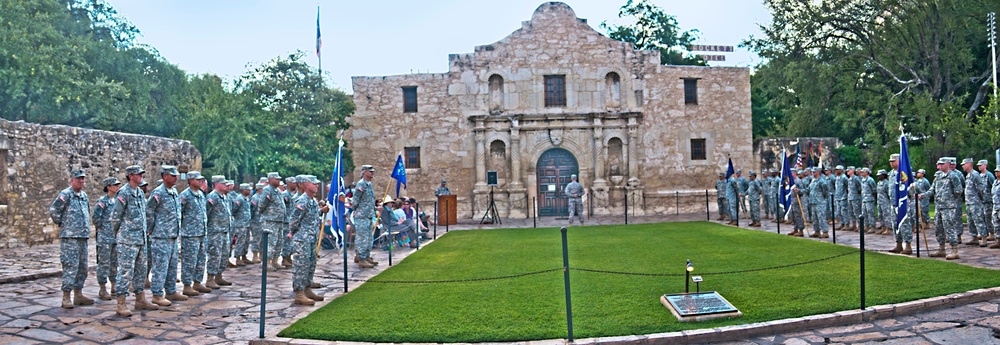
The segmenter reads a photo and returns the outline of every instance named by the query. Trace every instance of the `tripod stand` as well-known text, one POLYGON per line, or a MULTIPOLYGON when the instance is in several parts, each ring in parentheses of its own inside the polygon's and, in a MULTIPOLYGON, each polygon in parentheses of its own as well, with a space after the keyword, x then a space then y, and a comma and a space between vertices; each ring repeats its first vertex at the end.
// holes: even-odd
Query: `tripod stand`
POLYGON ((494 199, 494 195, 493 186, 490 186, 491 188, 489 195, 489 203, 486 212, 482 218, 480 224, 485 224, 485 219, 488 217, 492 218, 497 224, 502 224, 497 210, 495 204, 494 199))

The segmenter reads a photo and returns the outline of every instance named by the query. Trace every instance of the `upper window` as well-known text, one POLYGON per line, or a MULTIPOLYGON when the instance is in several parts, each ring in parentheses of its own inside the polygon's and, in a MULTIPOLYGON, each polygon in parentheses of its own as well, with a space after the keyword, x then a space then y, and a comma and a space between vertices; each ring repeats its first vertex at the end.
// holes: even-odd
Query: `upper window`
POLYGON ((684 88, 685 104, 690 105, 698 105, 697 83, 698 79, 694 79, 684 78, 684 88))
POLYGON ((566 100, 565 75, 544 75, 545 89, 545 107, 555 107, 566 106, 566 100))
POLYGON ((420 147, 404 147, 405 167, 412 169, 420 168, 420 147))
POLYGON ((691 147, 691 160, 706 160, 706 139, 690 139, 691 147))
POLYGON ((404 113, 410 113, 417 112, 417 86, 409 86, 407 87, 402 87, 404 104, 403 109, 404 113))

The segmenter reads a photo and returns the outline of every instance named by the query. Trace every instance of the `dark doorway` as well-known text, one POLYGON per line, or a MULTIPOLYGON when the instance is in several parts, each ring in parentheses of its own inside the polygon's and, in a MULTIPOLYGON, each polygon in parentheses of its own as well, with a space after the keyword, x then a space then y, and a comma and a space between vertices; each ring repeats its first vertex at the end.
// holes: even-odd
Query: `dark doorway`
POLYGON ((552 148, 543 153, 537 162, 536 169, 539 204, 539 216, 568 216, 568 203, 563 191, 565 187, 571 180, 571 175, 578 174, 578 163, 575 157, 567 150, 560 148, 552 148))

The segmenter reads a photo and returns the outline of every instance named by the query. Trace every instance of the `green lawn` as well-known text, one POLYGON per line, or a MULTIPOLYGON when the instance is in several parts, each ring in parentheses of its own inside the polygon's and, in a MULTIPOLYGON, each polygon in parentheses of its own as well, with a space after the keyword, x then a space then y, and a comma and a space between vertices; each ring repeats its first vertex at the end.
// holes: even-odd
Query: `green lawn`
MULTIPOLYGON (((685 259, 692 259, 697 273, 703 275, 702 291, 718 291, 745 314, 740 318, 694 323, 679 323, 658 300, 662 294, 684 292, 684 277, 644 277, 571 271, 575 338, 642 334, 749 323, 859 308, 858 254, 806 265, 746 273, 713 275, 709 273, 770 267, 828 257, 857 249, 756 231, 744 230, 703 222, 617 226, 597 226, 569 229, 570 267, 650 273, 684 273, 685 259)), ((370 282, 318 310, 279 333, 283 337, 376 342, 478 342, 531 340, 567 337, 562 270, 518 278, 475 282, 436 284, 390 284, 370 282)), ((560 233, 558 228, 461 231, 447 234, 373 279, 378 280, 438 280, 502 276, 562 267, 560 233)), ((975 268, 942 261, 867 253, 867 304, 872 305, 900 302, 1000 285, 1000 274, 991 270, 975 268)))

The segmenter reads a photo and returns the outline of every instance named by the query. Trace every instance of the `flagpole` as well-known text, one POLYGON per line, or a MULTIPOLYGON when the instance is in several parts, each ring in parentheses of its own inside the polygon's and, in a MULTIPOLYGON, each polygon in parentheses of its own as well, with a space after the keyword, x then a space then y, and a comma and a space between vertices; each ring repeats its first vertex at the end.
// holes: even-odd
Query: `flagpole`
POLYGON ((321 84, 323 84, 322 65, 322 61, 321 48, 322 44, 320 30, 320 7, 321 6, 317 5, 317 27, 316 48, 316 52, 318 59, 318 68, 321 84))

